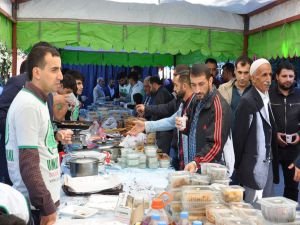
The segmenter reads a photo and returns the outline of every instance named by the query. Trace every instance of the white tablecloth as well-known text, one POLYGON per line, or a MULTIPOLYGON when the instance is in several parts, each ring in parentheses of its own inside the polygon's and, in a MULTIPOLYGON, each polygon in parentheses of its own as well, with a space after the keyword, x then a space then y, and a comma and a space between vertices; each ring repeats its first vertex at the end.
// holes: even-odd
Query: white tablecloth
MULTIPOLYGON (((129 168, 121 169, 118 167, 107 167, 100 169, 103 174, 98 176, 106 176, 112 174, 117 176, 121 180, 123 187, 124 192, 129 193, 133 195, 137 193, 141 193, 147 195, 151 198, 155 196, 158 193, 162 192, 167 186, 168 182, 167 178, 169 173, 173 171, 172 169, 147 169, 129 168)), ((89 197, 85 197, 79 196, 74 197, 66 196, 62 190, 61 199, 61 204, 58 211, 58 216, 57 225, 78 225, 76 224, 85 225, 92 225, 96 224, 107 225, 119 225, 123 223, 118 222, 114 216, 114 211, 112 210, 100 211, 95 215, 85 219, 77 219, 70 216, 63 215, 59 211, 68 205, 78 205, 83 206, 89 201, 89 197)))

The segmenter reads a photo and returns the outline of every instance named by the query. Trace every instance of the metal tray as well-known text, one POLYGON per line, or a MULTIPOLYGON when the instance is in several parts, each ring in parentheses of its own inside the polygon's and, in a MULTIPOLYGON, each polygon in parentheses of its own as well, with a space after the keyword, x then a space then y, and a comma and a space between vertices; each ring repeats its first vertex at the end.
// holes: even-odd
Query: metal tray
POLYGON ((88 129, 92 124, 92 122, 88 121, 63 121, 59 122, 55 121, 56 124, 58 128, 75 129, 82 129, 80 130, 88 129))

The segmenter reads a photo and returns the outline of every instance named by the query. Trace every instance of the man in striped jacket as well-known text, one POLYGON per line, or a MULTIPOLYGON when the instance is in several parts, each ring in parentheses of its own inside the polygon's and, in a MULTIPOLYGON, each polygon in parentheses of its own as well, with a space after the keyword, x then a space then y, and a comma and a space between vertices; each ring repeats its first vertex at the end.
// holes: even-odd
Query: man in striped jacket
MULTIPOLYGON (((191 87, 196 96, 197 100, 194 105, 193 109, 188 117, 188 126, 186 130, 188 131, 188 155, 189 163, 185 166, 185 170, 193 172, 199 169, 201 162, 220 162, 222 157, 223 147, 226 142, 230 132, 231 120, 231 110, 228 104, 220 94, 213 84, 213 79, 207 66, 203 64, 193 64, 190 75, 191 87)), ((180 125, 180 121, 176 121, 176 125, 180 125)))

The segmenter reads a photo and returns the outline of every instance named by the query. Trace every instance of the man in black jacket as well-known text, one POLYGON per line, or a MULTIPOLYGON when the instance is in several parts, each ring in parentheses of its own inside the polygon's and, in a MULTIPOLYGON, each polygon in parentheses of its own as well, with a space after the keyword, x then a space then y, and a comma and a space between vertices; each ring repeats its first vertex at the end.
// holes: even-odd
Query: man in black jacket
MULTIPOLYGON (((153 98, 153 103, 151 104, 155 105, 164 104, 169 102, 174 98, 162 84, 162 82, 158 76, 152 76, 149 80, 150 84, 150 88, 153 98)), ((165 153, 169 154, 172 138, 173 131, 172 130, 168 131, 156 132, 156 139, 158 147, 165 153)), ((156 114, 152 114, 150 119, 155 121, 163 118, 156 114)))
MULTIPOLYGON (((192 89, 195 94, 198 101, 195 102, 192 112, 187 114, 188 118, 188 159, 189 163, 185 166, 185 170, 193 172, 200 168, 200 162, 220 162, 224 146, 228 138, 231 124, 231 112, 230 107, 228 104, 218 91, 213 84, 213 78, 207 65, 201 64, 193 64, 190 74, 191 85, 192 89)), ((180 126, 180 121, 176 120, 176 127, 180 126)))
POLYGON ((285 185, 284 192, 284 196, 293 200, 298 201, 298 188, 299 182, 295 182, 293 179, 294 175, 294 169, 288 169, 289 165, 294 162, 300 152, 299 138, 300 108, 300 89, 294 87, 295 77, 295 68, 290 62, 283 62, 278 65, 276 73, 276 79, 277 83, 273 86, 269 92, 271 105, 277 127, 277 136, 279 159, 283 172, 285 185))

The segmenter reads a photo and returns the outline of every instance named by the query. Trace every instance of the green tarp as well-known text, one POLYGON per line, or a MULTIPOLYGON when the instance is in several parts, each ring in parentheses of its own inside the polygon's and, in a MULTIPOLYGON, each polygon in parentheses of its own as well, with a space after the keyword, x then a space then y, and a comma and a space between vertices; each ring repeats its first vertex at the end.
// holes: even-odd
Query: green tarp
POLYGON ((86 64, 107 65, 124 66, 132 66, 136 65, 143 66, 173 66, 173 56, 169 54, 140 54, 130 53, 132 54, 124 53, 107 53, 91 52, 73 51, 61 50, 62 62, 65 64, 83 65, 86 64))
POLYGON ((12 22, 3 15, 0 12, 0 41, 4 42, 9 49, 13 48, 12 47, 12 22))
POLYGON ((260 32, 250 35, 249 40, 249 46, 248 50, 249 56, 263 57, 268 58, 284 58, 296 56, 299 56, 300 52, 300 38, 299 40, 300 32, 300 20, 292 23, 283 25, 272 29, 260 32))
POLYGON ((47 41, 58 47, 73 46, 88 47, 94 50, 122 52, 128 53, 94 53, 68 52, 63 54, 64 63, 97 64, 126 65, 155 66, 153 65, 165 66, 173 64, 173 56, 178 54, 178 61, 190 59, 194 62, 198 57, 205 58, 210 56, 214 57, 218 60, 234 59, 242 53, 243 45, 243 35, 239 32, 224 32, 212 30, 196 28, 182 28, 165 26, 141 25, 127 25, 107 24, 87 22, 56 22, 34 21, 19 21, 17 25, 18 47, 26 51, 30 49, 35 42, 42 41, 47 41))

